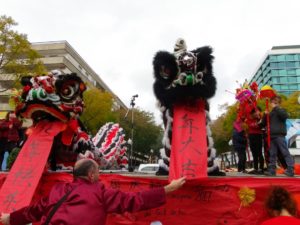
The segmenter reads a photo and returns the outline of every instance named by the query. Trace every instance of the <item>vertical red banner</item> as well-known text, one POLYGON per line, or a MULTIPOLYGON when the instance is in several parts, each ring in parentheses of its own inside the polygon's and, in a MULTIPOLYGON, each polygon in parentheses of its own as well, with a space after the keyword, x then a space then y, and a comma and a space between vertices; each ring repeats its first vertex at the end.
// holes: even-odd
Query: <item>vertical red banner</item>
POLYGON ((4 212, 8 213, 25 206, 29 205, 43 172, 51 149, 54 137, 60 132, 62 131, 64 124, 61 122, 52 122, 42 121, 37 124, 21 150, 0 191, 0 212, 4 212))
POLYGON ((186 104, 179 104, 174 106, 174 111, 172 135, 172 150, 170 163, 169 180, 176 179, 180 177, 185 176, 189 179, 191 179, 207 177, 207 148, 206 125, 206 120, 204 104, 204 100, 197 100, 186 104))

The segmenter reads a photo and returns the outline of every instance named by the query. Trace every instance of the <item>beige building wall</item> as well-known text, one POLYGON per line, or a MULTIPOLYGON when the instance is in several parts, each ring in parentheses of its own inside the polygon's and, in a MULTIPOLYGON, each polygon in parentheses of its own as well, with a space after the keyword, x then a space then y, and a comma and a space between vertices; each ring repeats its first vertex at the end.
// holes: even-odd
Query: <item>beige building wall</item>
MULTIPOLYGON (((32 43, 32 48, 36 50, 41 56, 41 60, 44 64, 48 71, 55 70, 60 70, 63 74, 76 73, 87 84, 88 88, 96 87, 97 88, 110 93, 114 99, 114 110, 117 110, 121 108, 127 110, 127 106, 121 101, 119 97, 115 95, 112 91, 104 82, 100 77, 84 60, 67 41, 55 41, 51 42, 42 42, 32 43)), ((13 77, 4 74, 0 74, 0 113, 1 112, 12 110, 9 106, 8 102, 10 91, 1 91, 6 89, 7 87, 11 87, 13 82, 13 77)))

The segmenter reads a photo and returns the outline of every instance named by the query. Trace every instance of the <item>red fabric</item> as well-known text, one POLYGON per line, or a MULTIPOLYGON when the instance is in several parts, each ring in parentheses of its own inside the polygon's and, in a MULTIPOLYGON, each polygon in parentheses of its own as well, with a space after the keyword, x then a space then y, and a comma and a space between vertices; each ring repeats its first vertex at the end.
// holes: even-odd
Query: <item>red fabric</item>
MULTIPOLYGON (((108 215, 106 225, 122 225, 126 224, 135 225, 149 225, 153 221, 159 221, 164 225, 168 225, 172 224, 177 225, 197 225, 201 224, 210 225, 245 225, 259 225, 269 218, 263 207, 267 192, 275 185, 281 185, 292 193, 300 208, 300 184, 297 178, 282 178, 278 177, 274 178, 237 177, 233 178, 227 177, 222 178, 210 178, 194 180, 188 180, 182 189, 167 195, 167 203, 159 208, 135 213, 113 214, 108 215), (256 191, 254 201, 247 207, 241 206, 241 201, 238 196, 238 193, 244 186, 256 191)), ((101 181, 106 187, 124 191, 134 192, 167 184, 167 180, 160 178, 146 178, 130 176, 123 176, 115 174, 100 174, 101 181)), ((39 200, 42 196, 46 196, 54 185, 59 182, 68 182, 72 181, 72 175, 65 173, 56 173, 44 174, 36 191, 34 197, 33 202, 39 200)), ((0 173, 0 188, 5 179, 6 174, 0 173)), ((82 211, 81 216, 89 215, 89 211, 82 211)))
POLYGON ((65 130, 62 132, 62 136, 61 140, 64 145, 69 146, 72 144, 72 141, 77 129, 78 129, 79 125, 78 126, 78 121, 75 119, 70 119, 70 120, 67 125, 65 130))
MULTIPOLYGON (((126 224, 135 225, 148 225, 153 221, 159 221, 164 225, 187 225, 197 225, 201 224, 210 225, 222 224, 231 225, 259 225, 268 218, 267 214, 263 208, 265 198, 268 191, 274 185, 281 185, 291 192, 297 201, 299 206, 300 200, 300 184, 297 178, 259 178, 249 177, 245 178, 237 177, 234 178, 227 177, 223 178, 210 178, 194 180, 188 180, 182 189, 167 195, 167 203, 159 208, 135 213, 112 214, 108 215, 106 225, 122 225, 126 224), (244 187, 247 187, 255 190, 255 200, 247 207, 243 207, 237 193, 244 187)), ((107 187, 124 191, 134 192, 167 184, 167 180, 159 178, 147 178, 106 174, 100 175, 101 181, 107 187)), ((65 173, 46 173, 42 178, 34 196, 33 202, 35 202, 43 196, 47 195, 52 187, 59 182, 70 182, 73 175, 65 173)), ((0 174, 0 187, 5 179, 5 174, 0 174)), ((82 211, 81 214, 89 214, 89 212, 82 211)))
POLYGON ((53 139, 61 130, 61 126, 64 123, 58 122, 48 123, 46 120, 38 123, 36 127, 32 129, 32 133, 24 145, 13 166, 5 182, 0 191, 0 211, 9 212, 27 205, 30 203, 33 195, 41 177, 49 155, 53 141, 53 139))
POLYGON ((296 217, 284 216, 280 216, 273 218, 266 221, 261 224, 262 225, 300 225, 300 219, 294 218, 296 217))
POLYGON ((76 225, 80 224, 89 225, 105 225, 107 213, 124 213, 125 211, 134 212, 160 206, 165 203, 165 192, 163 188, 157 188, 143 192, 131 193, 122 192, 116 189, 106 189, 102 183, 90 183, 89 181, 82 179, 78 179, 71 183, 63 183, 55 185, 50 192, 49 197, 45 197, 36 203, 29 207, 24 208, 12 213, 10 221, 11 225, 19 225, 28 223, 32 221, 41 221, 42 225, 45 223, 47 216, 53 207, 62 197, 66 193, 73 189, 73 190, 63 204, 58 209, 51 220, 51 224, 61 224, 76 225))
POLYGON ((180 177, 185 176, 189 179, 193 179, 207 177, 207 147, 206 124, 206 120, 203 100, 199 100, 191 104, 180 105, 180 104, 174 106, 174 115, 172 133, 172 150, 169 175, 169 180, 176 179, 180 177))

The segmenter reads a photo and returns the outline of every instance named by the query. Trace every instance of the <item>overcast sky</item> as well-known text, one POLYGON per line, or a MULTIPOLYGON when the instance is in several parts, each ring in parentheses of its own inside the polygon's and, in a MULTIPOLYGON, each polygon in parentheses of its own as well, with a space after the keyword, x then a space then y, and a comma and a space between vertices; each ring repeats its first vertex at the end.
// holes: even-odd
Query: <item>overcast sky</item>
POLYGON ((121 100, 129 107, 131 97, 135 94, 140 95, 136 100, 136 106, 144 110, 154 112, 157 122, 161 122, 152 88, 153 80, 152 59, 155 53, 159 50, 173 51, 173 47, 177 38, 181 37, 185 39, 189 50, 206 45, 212 46, 214 50, 214 73, 218 82, 216 95, 211 99, 211 115, 214 120, 222 113, 217 107, 227 102, 231 104, 234 100, 234 96, 224 90, 234 91, 239 86, 235 81, 243 82, 245 78, 250 79, 266 52, 276 45, 300 45, 300 1, 296 0, 172 0, 39 0, 0 0, 0 14, 10 16, 20 24, 15 29, 22 33, 27 33, 29 42, 39 42, 65 40, 73 47, 121 100))

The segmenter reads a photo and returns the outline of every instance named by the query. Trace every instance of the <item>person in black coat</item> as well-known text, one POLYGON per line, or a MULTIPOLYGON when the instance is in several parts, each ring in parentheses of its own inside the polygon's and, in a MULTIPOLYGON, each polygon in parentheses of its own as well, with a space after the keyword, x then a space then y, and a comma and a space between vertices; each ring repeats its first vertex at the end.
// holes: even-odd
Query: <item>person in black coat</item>
MULTIPOLYGON (((288 176, 294 176, 294 161, 289 151, 285 137, 287 133, 286 123, 287 117, 288 119, 288 114, 286 110, 280 107, 281 101, 281 96, 276 96, 271 99, 271 107, 272 109, 269 115, 270 119, 270 134, 271 138, 270 151, 270 161, 268 167, 268 171, 267 175, 276 176, 276 171, 277 153, 280 151, 287 165, 287 168, 284 173, 288 176)), ((266 116, 265 115, 261 124, 266 125, 266 116)))

